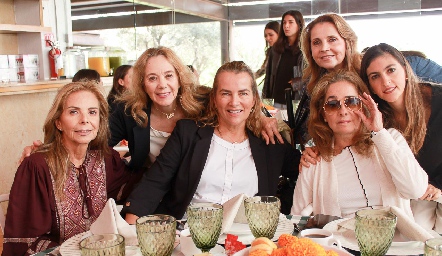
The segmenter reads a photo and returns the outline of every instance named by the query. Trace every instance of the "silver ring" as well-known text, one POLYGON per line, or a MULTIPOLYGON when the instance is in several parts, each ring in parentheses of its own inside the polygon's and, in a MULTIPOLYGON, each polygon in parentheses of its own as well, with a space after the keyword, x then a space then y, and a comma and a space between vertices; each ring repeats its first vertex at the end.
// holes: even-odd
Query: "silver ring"
POLYGON ((427 197, 432 198, 434 196, 432 194, 428 194, 427 197))

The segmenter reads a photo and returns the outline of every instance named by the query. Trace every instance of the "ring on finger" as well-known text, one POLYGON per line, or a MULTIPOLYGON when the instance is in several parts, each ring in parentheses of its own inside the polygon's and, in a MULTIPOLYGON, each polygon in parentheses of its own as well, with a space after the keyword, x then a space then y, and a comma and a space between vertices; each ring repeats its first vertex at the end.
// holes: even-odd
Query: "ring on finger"
POLYGON ((432 194, 428 194, 427 196, 428 198, 432 198, 434 196, 432 194))

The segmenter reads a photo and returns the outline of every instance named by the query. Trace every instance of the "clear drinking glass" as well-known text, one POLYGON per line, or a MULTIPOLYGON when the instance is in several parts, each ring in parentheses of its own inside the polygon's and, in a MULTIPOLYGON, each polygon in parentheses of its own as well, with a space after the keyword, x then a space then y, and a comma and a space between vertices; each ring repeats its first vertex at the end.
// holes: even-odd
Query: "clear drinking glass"
POLYGON ((276 231, 277 226, 278 226, 280 210, 280 201, 277 197, 269 196, 257 196, 253 197, 250 197, 244 200, 245 211, 249 226, 255 238, 262 237, 266 237, 272 239, 276 231))
POLYGON ((109 255, 116 256, 125 256, 125 241, 124 237, 118 234, 105 234, 101 235, 93 235, 83 239, 80 243, 81 256, 105 256, 109 255))
POLYGON ((397 221, 397 217, 392 212, 381 209, 369 209, 365 210, 360 210, 356 213, 355 232, 361 254, 361 256, 376 256, 385 255, 391 245, 394 234, 397 221))
POLYGON ((430 238, 432 239, 428 239, 425 243, 425 256, 442 256, 442 238, 430 238))
POLYGON ((221 232, 222 223, 223 215, 223 206, 219 204, 207 203, 193 203, 188 206, 187 211, 187 219, 192 239, 196 246, 198 248, 203 252, 208 252, 215 246, 221 232))
POLYGON ((167 215, 149 215, 139 218, 136 222, 136 228, 138 240, 141 251, 144 256, 170 256, 174 248, 175 237, 176 231, 176 220, 174 217, 167 215))

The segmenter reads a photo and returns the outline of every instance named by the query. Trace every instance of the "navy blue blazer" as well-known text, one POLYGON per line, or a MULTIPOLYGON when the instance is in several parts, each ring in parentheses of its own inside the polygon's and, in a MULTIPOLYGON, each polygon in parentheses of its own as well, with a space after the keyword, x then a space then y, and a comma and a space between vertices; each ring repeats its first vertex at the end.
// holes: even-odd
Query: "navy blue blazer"
MULTIPOLYGON (((130 195, 122 211, 123 215, 128 212, 141 216, 155 213, 168 214, 180 219, 184 214, 198 186, 203 169, 205 165, 214 131, 214 127, 199 127, 194 120, 183 119, 178 121, 175 128, 155 162, 143 176, 140 182, 130 195)), ((258 176, 258 195, 267 195, 272 196, 276 195, 279 178, 282 175, 296 181, 298 174, 298 166, 300 159, 300 152, 296 150, 287 142, 283 144, 266 145, 265 141, 255 136, 252 132, 248 131, 249 141, 258 176)))

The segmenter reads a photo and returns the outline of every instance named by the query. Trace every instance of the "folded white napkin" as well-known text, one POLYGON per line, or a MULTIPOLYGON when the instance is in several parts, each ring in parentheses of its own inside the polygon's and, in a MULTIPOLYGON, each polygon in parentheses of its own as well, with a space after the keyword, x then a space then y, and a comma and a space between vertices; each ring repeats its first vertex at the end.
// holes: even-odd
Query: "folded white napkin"
POLYGON ((110 198, 107 202, 100 215, 96 220, 91 226, 90 231, 94 234, 106 234, 110 233, 122 235, 125 239, 125 245, 138 245, 136 230, 127 223, 121 216, 118 210, 114 199, 110 198))
POLYGON ((221 233, 225 233, 229 231, 234 223, 248 223, 245 215, 244 200, 244 199, 248 198, 248 196, 244 194, 240 194, 232 198, 223 204, 223 218, 222 229, 221 233))
MULTIPOLYGON (((391 206, 390 209, 386 208, 385 209, 390 211, 397 216, 397 223, 396 228, 402 235, 406 237, 411 241, 420 241, 424 242, 428 239, 433 238, 431 234, 419 225, 412 219, 401 209, 395 206, 391 206)), ((341 222, 338 224, 339 228, 343 228, 355 231, 355 219, 353 218, 341 222)))
POLYGON ((395 206, 391 206, 390 208, 391 212, 395 214, 397 217, 397 228, 400 232, 400 233, 408 238, 413 241, 420 241, 424 242, 428 239, 433 238, 433 235, 432 235, 419 225, 412 219, 408 216, 399 208, 395 206))

